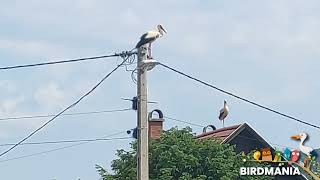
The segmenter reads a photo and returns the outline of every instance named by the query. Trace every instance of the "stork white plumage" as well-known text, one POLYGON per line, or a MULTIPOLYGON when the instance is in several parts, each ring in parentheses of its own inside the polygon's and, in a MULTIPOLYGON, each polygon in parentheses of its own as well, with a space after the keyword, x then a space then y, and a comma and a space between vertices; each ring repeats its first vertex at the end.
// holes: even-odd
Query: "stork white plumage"
POLYGON ((160 23, 158 26, 157 24, 157 30, 155 30, 149 31, 141 36, 140 40, 137 44, 135 48, 140 48, 142 45, 149 44, 148 49, 148 53, 149 59, 152 59, 151 52, 151 43, 152 43, 158 38, 163 36, 165 32, 166 33, 167 33, 166 31, 160 23))
POLYGON ((307 133, 299 133, 299 135, 295 135, 290 137, 297 140, 300 140, 299 149, 305 154, 310 157, 312 155, 314 154, 312 153, 315 153, 313 148, 311 147, 305 146, 304 143, 308 136, 307 133))
POLYGON ((224 107, 220 110, 219 119, 220 120, 222 121, 223 125, 224 128, 224 121, 227 116, 229 113, 229 108, 226 101, 224 101, 224 107))

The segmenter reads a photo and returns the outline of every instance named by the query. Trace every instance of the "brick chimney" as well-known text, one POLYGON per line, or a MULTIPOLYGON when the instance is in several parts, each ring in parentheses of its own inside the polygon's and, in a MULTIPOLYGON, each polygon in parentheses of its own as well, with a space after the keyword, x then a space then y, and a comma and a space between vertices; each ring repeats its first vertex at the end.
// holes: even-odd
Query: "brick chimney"
POLYGON ((149 137, 152 139, 159 139, 161 136, 163 129, 163 124, 164 120, 163 118, 163 114, 160 110, 156 109, 149 113, 149 137), (156 112, 158 113, 158 117, 156 118, 153 117, 153 113, 156 112))

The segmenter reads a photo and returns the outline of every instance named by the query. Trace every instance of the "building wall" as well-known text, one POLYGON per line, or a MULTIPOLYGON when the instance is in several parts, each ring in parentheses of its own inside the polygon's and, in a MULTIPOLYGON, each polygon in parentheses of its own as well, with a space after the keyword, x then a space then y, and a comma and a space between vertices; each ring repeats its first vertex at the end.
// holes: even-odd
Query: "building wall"
POLYGON ((265 148, 267 147, 263 141, 259 141, 256 134, 253 133, 245 129, 237 135, 229 142, 228 143, 232 145, 236 145, 235 151, 238 153, 242 152, 242 151, 246 153, 252 152, 254 150, 260 150, 261 148, 265 148))

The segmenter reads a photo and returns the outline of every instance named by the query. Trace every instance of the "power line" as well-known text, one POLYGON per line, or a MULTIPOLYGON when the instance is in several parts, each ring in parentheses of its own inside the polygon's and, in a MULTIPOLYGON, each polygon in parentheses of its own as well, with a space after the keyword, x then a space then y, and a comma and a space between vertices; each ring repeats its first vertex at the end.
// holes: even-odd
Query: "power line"
POLYGON ((180 122, 194 126, 200 127, 204 128, 202 127, 206 127, 198 124, 197 124, 182 120, 170 117, 166 116, 164 116, 164 118, 179 122, 180 122))
POLYGON ((135 53, 129 52, 123 52, 121 53, 117 53, 109 55, 105 55, 99 56, 88 57, 76 59, 63 60, 57 61, 45 62, 32 64, 16 65, 14 66, 0 67, 0 70, 9 70, 13 69, 22 68, 32 67, 39 66, 52 65, 57 64, 70 63, 84 61, 92 60, 96 60, 106 58, 122 56, 134 54, 135 53))
MULTIPOLYGON (((119 112, 130 111, 133 109, 129 108, 125 108, 123 109, 107 110, 95 111, 83 112, 69 113, 61 114, 61 116, 67 116, 84 115, 95 114, 108 113, 119 112)), ((39 118, 52 117, 57 116, 54 114, 50 114, 52 115, 40 115, 26 116, 12 117, 0 118, 0 121, 19 120, 24 119, 32 119, 39 118)))
POLYGON ((320 129, 320 126, 316 125, 310 123, 294 117, 281 112, 270 108, 255 102, 239 96, 237 95, 222 89, 210 84, 192 76, 175 69, 164 64, 160 63, 158 64, 161 65, 166 68, 175 72, 188 78, 198 82, 209 87, 219 91, 228 95, 236 98, 246 102, 253 105, 269 111, 277 114, 295 121, 301 123, 315 128, 320 129))
POLYGON ((126 56, 123 61, 118 65, 110 72, 105 76, 90 90, 85 94, 78 99, 77 101, 70 105, 66 108, 54 116, 53 118, 46 122, 41 126, 24 138, 7 150, 0 154, 0 157, 4 155, 12 150, 25 141, 35 134, 47 125, 58 117, 62 114, 76 105, 82 100, 90 94, 100 85, 114 72, 125 63, 130 56, 126 56))
MULTIPOLYGON (((35 145, 52 144, 56 144, 71 143, 88 142, 102 141, 115 140, 128 139, 131 137, 121 137, 117 138, 111 138, 113 139, 107 138, 102 138, 88 139, 84 139, 70 140, 66 140, 50 141, 36 142, 32 142, 22 143, 18 146, 23 145, 35 145)), ((16 144, 14 143, 7 143, 5 144, 0 144, 0 147, 5 146, 11 146, 16 144)))
MULTIPOLYGON (((16 157, 12 158, 5 159, 0 161, 0 163, 14 160, 21 159, 29 157, 33 157, 34 156, 46 154, 57 151, 70 148, 77 146, 79 146, 85 144, 93 142, 91 141, 89 142, 83 142, 66 146, 63 146, 61 147, 48 150, 35 153, 21 156, 16 157)), ((102 138, 106 138, 118 135, 127 131, 122 131, 120 132, 119 132, 109 135, 101 137, 102 138)), ((109 138, 110 142, 112 140, 119 140, 119 138, 109 138)), ((130 137, 127 137, 127 139, 130 139, 130 137)))

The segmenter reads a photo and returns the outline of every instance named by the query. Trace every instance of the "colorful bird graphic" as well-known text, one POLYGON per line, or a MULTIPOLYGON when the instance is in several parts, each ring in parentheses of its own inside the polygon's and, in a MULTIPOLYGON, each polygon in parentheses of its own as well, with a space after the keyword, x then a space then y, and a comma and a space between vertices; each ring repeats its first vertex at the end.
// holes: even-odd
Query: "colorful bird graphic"
POLYGON ((304 143, 308 136, 308 134, 306 133, 301 133, 298 135, 291 136, 291 138, 296 140, 300 140, 299 148, 301 152, 303 152, 305 154, 311 159, 312 156, 317 156, 317 155, 313 148, 311 147, 305 146, 304 143))
POLYGON ((259 161, 261 156, 261 152, 259 151, 255 151, 253 155, 254 159, 258 161, 259 161))
POLYGON ((247 157, 244 152, 243 150, 241 154, 242 158, 242 161, 245 162, 247 161, 247 157))
POLYGON ((291 153, 291 161, 293 162, 297 162, 299 160, 300 156, 300 151, 298 150, 293 150, 291 153))
POLYGON ((280 162, 282 158, 281 159, 282 155, 282 152, 280 151, 275 151, 275 155, 273 161, 274 162, 280 162))
POLYGON ((283 154, 284 154, 285 159, 289 161, 291 158, 291 150, 287 148, 285 149, 283 154))
POLYGON ((269 147, 267 148, 262 148, 261 152, 262 150, 262 160, 265 161, 272 161, 272 159, 271 148, 269 147))
POLYGON ((305 146, 304 144, 307 138, 308 138, 308 134, 306 133, 300 133, 297 135, 291 136, 291 138, 296 140, 300 140, 299 148, 301 152, 307 155, 307 156, 304 160, 304 167, 309 168, 310 168, 311 163, 310 163, 312 159, 318 158, 316 157, 318 156, 315 150, 311 147, 305 146))

